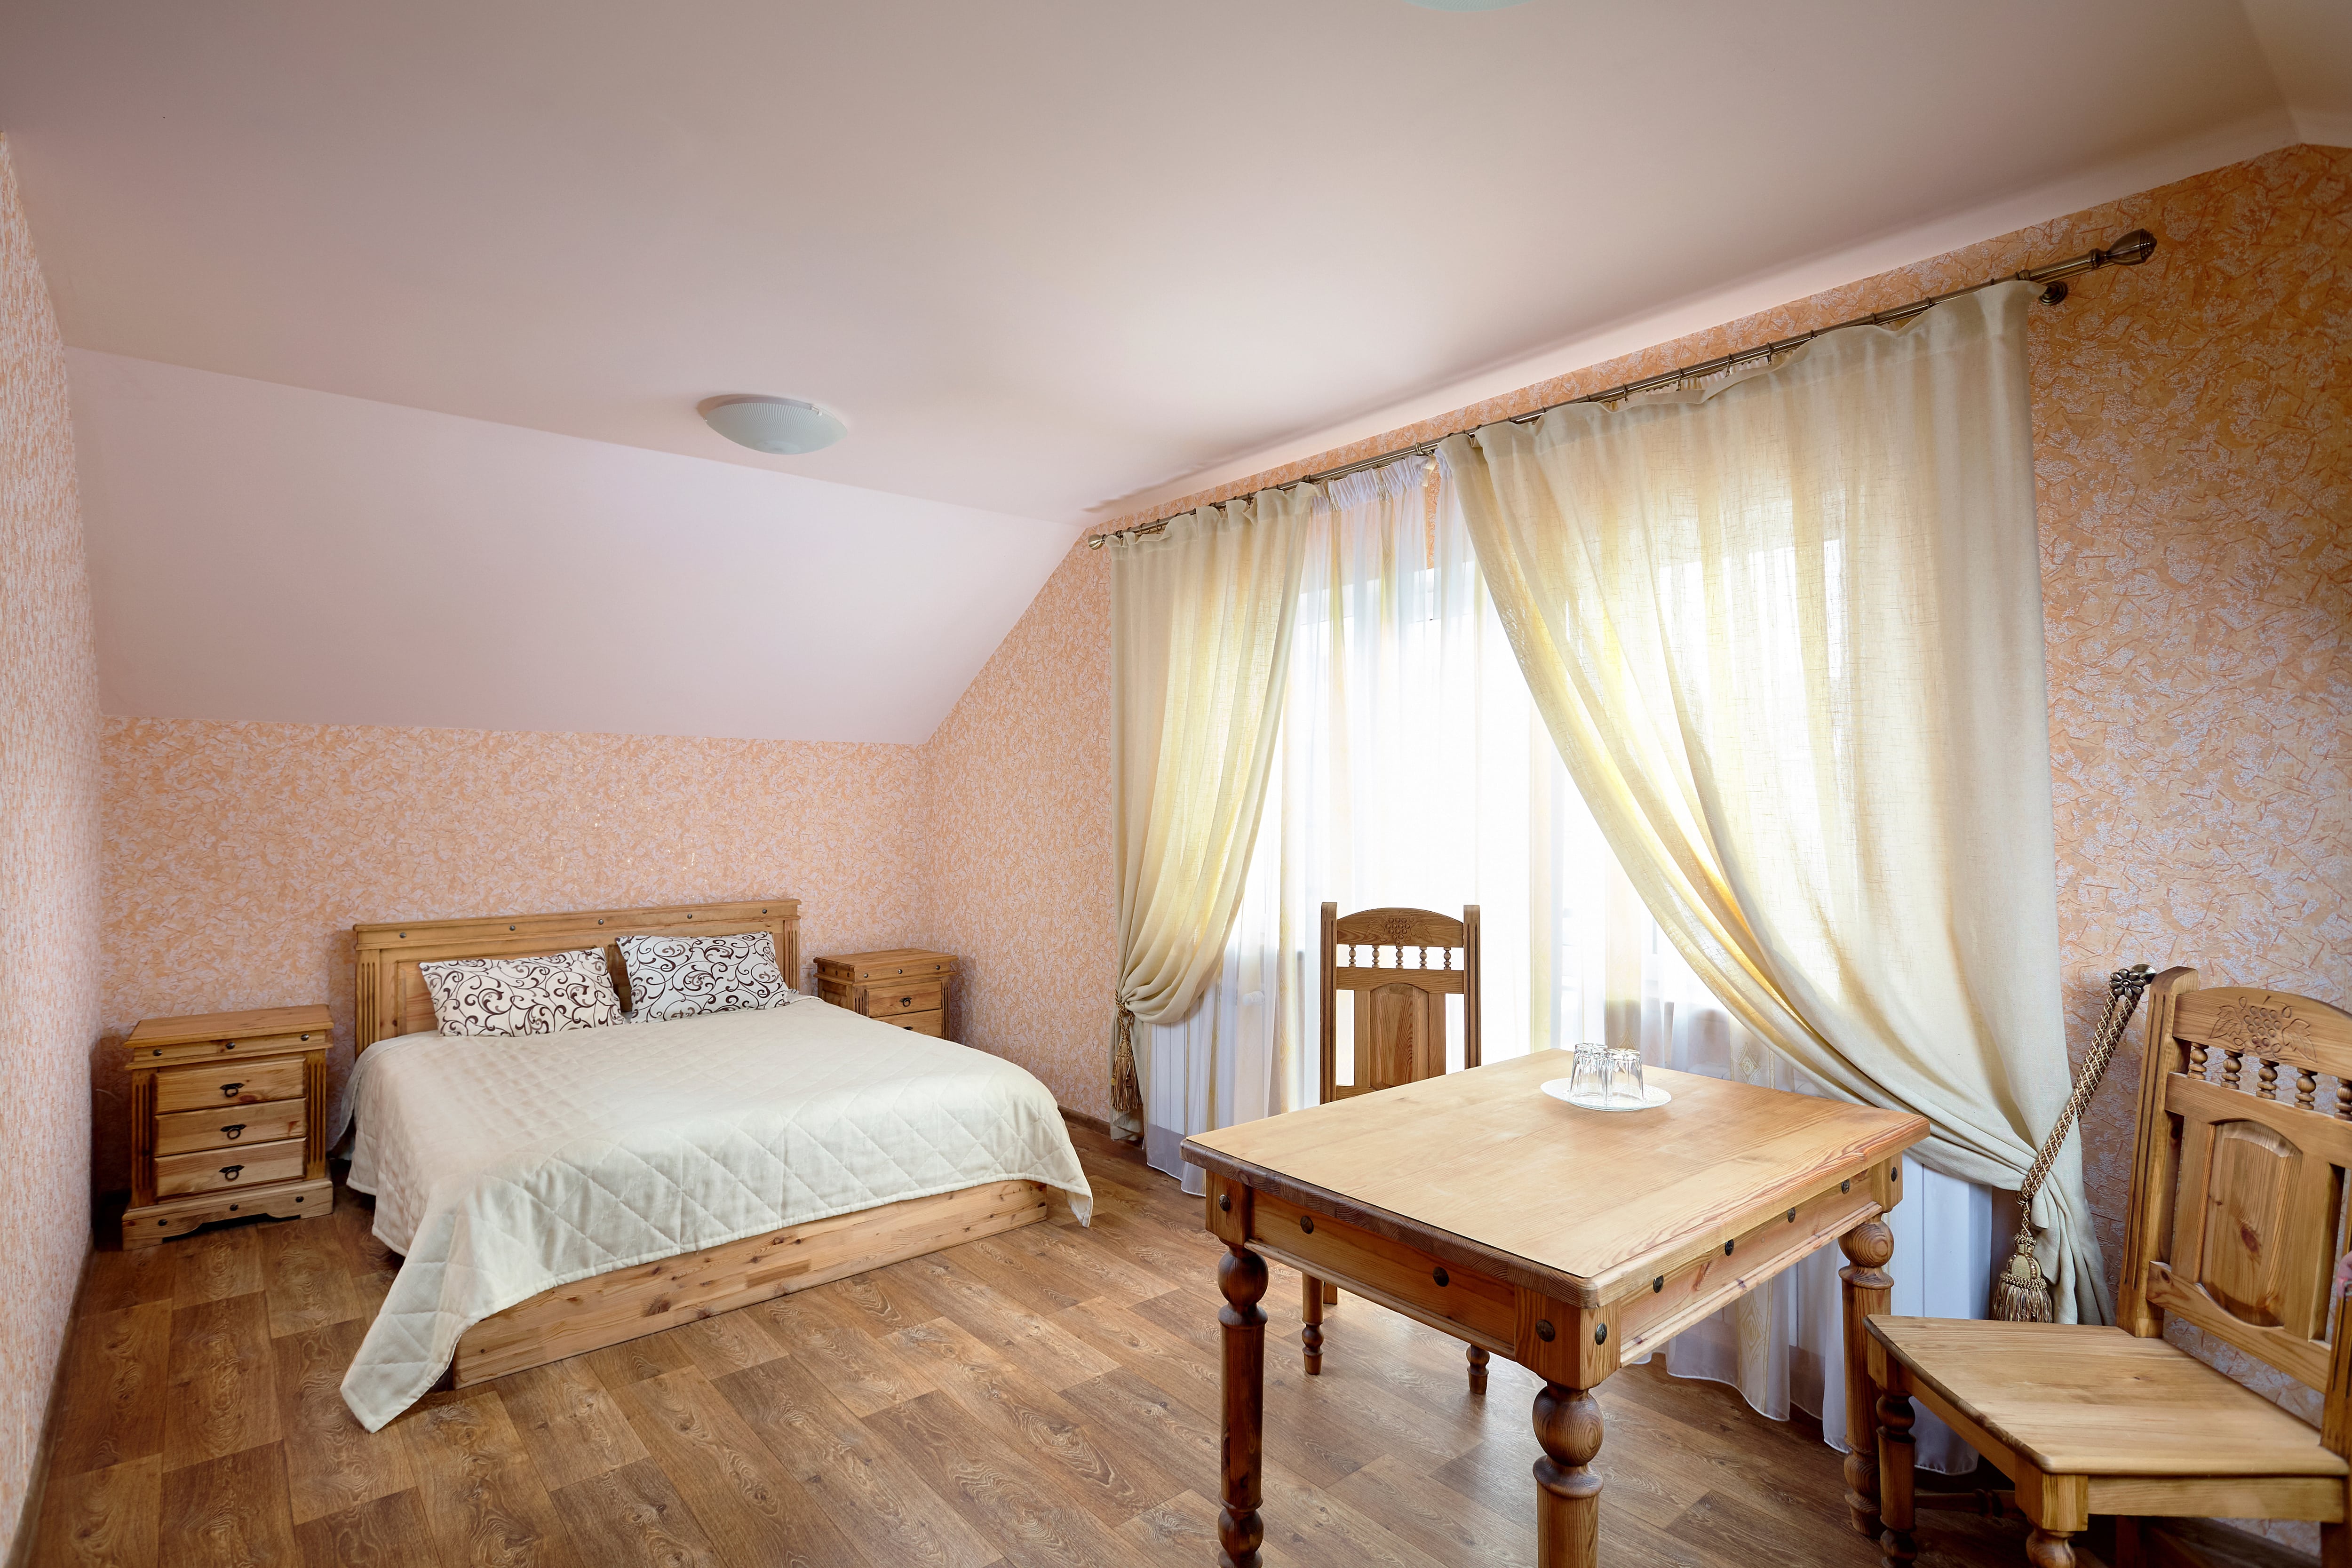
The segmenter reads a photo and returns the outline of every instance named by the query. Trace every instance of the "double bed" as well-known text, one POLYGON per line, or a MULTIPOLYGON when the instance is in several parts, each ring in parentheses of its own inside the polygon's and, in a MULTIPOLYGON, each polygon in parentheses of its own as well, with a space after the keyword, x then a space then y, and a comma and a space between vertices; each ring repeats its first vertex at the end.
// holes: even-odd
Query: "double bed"
POLYGON ((613 943, 623 935, 724 936, 769 931, 782 973, 798 978, 797 906, 789 900, 356 927, 358 1051, 349 1100, 354 1124, 350 1184, 376 1197, 373 1232, 404 1261, 342 1384, 346 1402, 369 1430, 379 1429, 437 1384, 470 1384, 1046 1217, 1052 1187, 1086 1220, 1092 1196, 1054 1099, 1033 1076, 1003 1058, 875 1021, 805 995, 774 1006, 500 1038, 442 1034, 419 965, 450 958, 519 957, 601 948, 625 1006, 628 975, 613 943))

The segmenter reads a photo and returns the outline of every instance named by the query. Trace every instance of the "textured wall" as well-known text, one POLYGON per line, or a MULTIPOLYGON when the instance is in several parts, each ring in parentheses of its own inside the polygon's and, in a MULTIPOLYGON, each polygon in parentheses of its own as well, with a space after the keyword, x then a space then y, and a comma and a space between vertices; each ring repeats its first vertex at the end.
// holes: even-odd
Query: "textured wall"
MULTIPOLYGON (((907 746, 108 719, 102 737, 106 840, 102 1026, 110 1043, 143 1016, 327 1001, 335 1013, 337 1083, 348 1067, 352 992, 350 928, 359 922, 786 896, 801 900, 803 956, 906 943, 921 930, 923 902, 918 748, 907 746)), ((120 1070, 102 1059, 96 1071, 99 1189, 128 1186, 120 1070)))
POLYGON ((953 1024, 957 1038, 1020 1062, 1041 1079, 1066 1107, 1101 1118, 1110 1113, 1103 1065, 1111 1018, 1115 936, 1108 817, 1110 789, 1108 582, 1106 555, 1079 544, 1072 551, 923 750, 929 832, 944 847, 933 868, 929 942, 965 961, 953 1024))
MULTIPOLYGON (((2352 341, 2347 194, 2352 152, 2302 146, 1981 243, 1292 465, 1162 509, 1176 510, 2103 244, 2138 226, 2160 238, 2152 262, 2078 279, 2071 300, 2033 316, 2036 430, 2060 855, 2059 894, 2068 1005, 2083 1034, 2104 999, 2103 974, 2120 962, 2198 963, 2210 983, 2260 982, 2344 1002, 2352 994, 2352 854, 2345 742, 2352 714, 2346 649, 2352 582, 2352 341)), ((941 941, 993 941, 1003 952, 975 973, 968 1001, 992 1046, 1033 1068, 1073 1108, 1105 1113, 1104 1052, 1113 921, 1108 868, 1107 556, 1077 548, 930 744, 933 827, 947 847, 941 941)), ((2089 1124, 2091 1194, 2113 1269, 2127 1184, 2135 1056, 2118 1062, 2089 1124)))
POLYGON ((0 1184, 0 1552, 19 1521, 58 1355, 90 1237, 85 1172, 90 1137, 85 1065, 97 1027, 99 847, 96 670, 61 342, 34 253, 5 142, 0 142, 0 954, 6 970, 0 995, 0 1156, 9 1174, 0 1184))

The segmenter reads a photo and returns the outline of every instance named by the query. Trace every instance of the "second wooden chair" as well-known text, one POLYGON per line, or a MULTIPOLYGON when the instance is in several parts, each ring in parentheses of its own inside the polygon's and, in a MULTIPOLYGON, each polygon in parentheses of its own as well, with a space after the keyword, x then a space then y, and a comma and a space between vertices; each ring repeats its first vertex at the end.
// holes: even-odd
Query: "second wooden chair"
MULTIPOLYGON (((1466 905, 1458 920, 1430 910, 1386 907, 1339 916, 1335 902, 1321 905, 1320 974, 1320 1103, 1433 1078, 1448 1071, 1447 996, 1462 996, 1462 1066, 1474 1068, 1481 1063, 1479 908, 1466 905), (1339 1082, 1338 997, 1344 990, 1352 999, 1349 1082, 1339 1082)), ((1301 1286, 1306 1373, 1320 1373, 1323 1308, 1336 1300, 1337 1289, 1307 1276, 1301 1286)), ((1474 1345, 1468 1348, 1470 1390, 1482 1394, 1486 1387, 1488 1352, 1474 1345)))

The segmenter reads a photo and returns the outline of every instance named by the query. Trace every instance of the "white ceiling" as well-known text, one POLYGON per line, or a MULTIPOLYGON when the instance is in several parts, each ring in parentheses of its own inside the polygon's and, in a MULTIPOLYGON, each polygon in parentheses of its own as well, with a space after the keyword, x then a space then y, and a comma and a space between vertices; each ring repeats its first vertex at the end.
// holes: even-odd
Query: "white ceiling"
POLYGON ((102 710, 115 715, 912 743, 926 740, 1072 542, 1068 527, 817 480, 73 349, 68 362, 95 602, 102 710))
POLYGON ((486 664, 532 641, 489 626, 421 566, 359 636, 454 637, 439 696, 240 641, 116 637, 104 657, 112 710, 847 738, 926 731, 1034 593, 1076 524, 1581 363, 2294 139, 2352 141, 2352 4, 2325 0, 1972 0, 1960 7, 1843 0, 1549 0, 1464 15, 1383 0, 517 0, 297 6, 255 0, 14 0, 0 10, 0 115, 75 367, 104 626, 130 629, 189 595, 152 561, 199 558, 215 528, 213 589, 252 579, 316 600, 320 637, 355 636, 337 596, 404 532, 542 561, 595 517, 610 588, 641 622, 646 689, 597 700, 486 664), (698 399, 734 391, 813 397, 847 418, 849 439, 823 454, 772 458, 725 443, 694 416, 698 399), (749 666, 707 716, 679 717, 677 676, 713 623, 749 666), (488 508, 457 479, 477 469, 547 487, 488 508), (406 464, 419 442, 467 447, 474 469, 406 464), (335 429, 335 468, 301 447, 311 415, 335 429), (811 658, 874 699, 820 694, 811 658), (758 555, 757 577, 706 547, 719 535, 758 555), (332 417, 253 383, 343 399, 332 417), (928 583, 910 624, 905 573, 928 583))
MULTIPOLYGON (((2282 88, 2237 0, 1972 0, 1961 6, 1822 0, 1549 0, 1471 15, 1380 0, 712 0, 667 6, 625 0, 408 0, 391 5, 289 5, 272 0, 14 0, 0 19, 0 115, 71 345, 1056 520, 1673 300, 2282 107, 2282 88), (829 453, 777 460, 728 446, 695 418, 698 399, 745 390, 810 397, 843 413, 853 435, 829 453)), ((2344 0, 2256 0, 2321 28, 2344 0)))

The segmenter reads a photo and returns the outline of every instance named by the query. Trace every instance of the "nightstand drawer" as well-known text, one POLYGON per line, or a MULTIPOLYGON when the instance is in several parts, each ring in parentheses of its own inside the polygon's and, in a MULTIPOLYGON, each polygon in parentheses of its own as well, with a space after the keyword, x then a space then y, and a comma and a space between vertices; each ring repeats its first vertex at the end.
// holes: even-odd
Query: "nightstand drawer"
POLYGON ((131 1058, 136 1064, 165 1066, 189 1062, 205 1062, 233 1058, 300 1052, 323 1047, 329 1036, 323 1029, 311 1034, 286 1035, 181 1042, 134 1048, 131 1058))
POLYGON ((943 1037, 944 1032, 943 1025, 944 1014, 940 1011, 927 1011, 883 1017, 876 1020, 931 1037, 943 1037))
POLYGON ((245 1148, 214 1150, 155 1158, 157 1195, 163 1197, 252 1186, 300 1178, 305 1171, 304 1140, 297 1138, 245 1148))
POLYGON ((160 1156, 236 1146, 249 1147, 274 1141, 305 1136, 307 1130, 307 1102, 303 1098, 247 1105, 228 1105, 157 1116, 155 1125, 154 1152, 160 1156))
POLYGON ((918 1012, 936 1012, 941 1009, 943 988, 937 981, 918 984, 905 984, 887 989, 874 984, 865 985, 865 1012, 871 1017, 887 1019, 896 1015, 918 1012))
POLYGON ((249 1062, 226 1060, 202 1067, 159 1069, 156 1073, 155 1110, 159 1114, 236 1105, 251 1105, 301 1097, 304 1093, 305 1060, 298 1057, 249 1062))

